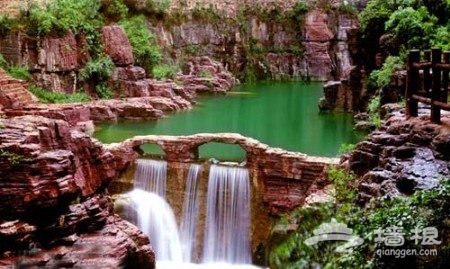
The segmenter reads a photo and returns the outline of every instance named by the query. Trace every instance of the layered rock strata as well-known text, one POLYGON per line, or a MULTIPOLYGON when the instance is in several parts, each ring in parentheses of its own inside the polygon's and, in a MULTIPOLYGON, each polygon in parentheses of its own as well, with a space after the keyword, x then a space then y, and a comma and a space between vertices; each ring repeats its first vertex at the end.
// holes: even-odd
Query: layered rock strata
POLYGON ((404 114, 397 112, 387 121, 384 129, 372 133, 367 140, 358 143, 354 151, 343 159, 343 164, 356 173, 360 177, 359 202, 363 203, 368 202, 370 198, 383 195, 390 197, 409 195, 418 190, 427 190, 436 187, 442 178, 447 178, 450 174, 450 157, 449 153, 450 139, 450 129, 448 125, 449 119, 447 115, 443 119, 444 124, 440 125, 434 124, 429 121, 429 116, 424 116, 406 121, 404 114))
POLYGON ((97 141, 82 133, 72 130, 67 122, 60 120, 53 120, 37 116, 25 116, 11 119, 0 119, 0 242, 0 265, 4 267, 22 266, 26 268, 57 268, 61 267, 74 268, 154 268, 154 254, 149 245, 148 238, 134 226, 118 218, 112 211, 112 203, 104 191, 106 186, 116 175, 114 156, 97 141))

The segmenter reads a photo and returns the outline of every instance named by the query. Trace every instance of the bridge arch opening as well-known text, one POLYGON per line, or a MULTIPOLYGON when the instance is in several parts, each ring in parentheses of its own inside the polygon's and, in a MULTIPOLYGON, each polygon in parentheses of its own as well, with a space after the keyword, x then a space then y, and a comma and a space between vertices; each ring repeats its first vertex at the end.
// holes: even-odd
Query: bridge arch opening
POLYGON ((156 158, 165 159, 165 153, 162 147, 159 145, 155 143, 145 143, 141 145, 140 145, 138 149, 140 154, 144 156, 149 157, 156 158))
POLYGON ((238 162, 245 161, 247 157, 247 153, 242 146, 238 144, 234 144, 219 142, 208 142, 203 144, 198 147, 199 157, 201 159, 216 159, 220 161, 231 161, 238 162))

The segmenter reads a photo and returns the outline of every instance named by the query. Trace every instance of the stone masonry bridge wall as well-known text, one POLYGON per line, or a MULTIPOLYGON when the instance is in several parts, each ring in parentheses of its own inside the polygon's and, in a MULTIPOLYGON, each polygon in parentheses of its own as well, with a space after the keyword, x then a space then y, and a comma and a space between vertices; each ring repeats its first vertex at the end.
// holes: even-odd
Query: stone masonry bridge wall
POLYGON ((238 134, 228 133, 209 134, 205 133, 186 136, 170 136, 158 135, 138 136, 128 139, 121 143, 111 144, 107 146, 115 156, 123 171, 141 155, 140 146, 146 144, 158 144, 164 152, 166 161, 170 163, 189 163, 200 162, 198 149, 201 145, 213 142, 219 143, 240 145, 248 155, 246 161, 252 178, 256 182, 264 196, 264 202, 268 207, 269 212, 276 215, 287 212, 296 207, 302 205, 306 196, 326 181, 326 175, 329 165, 338 164, 339 158, 312 157, 302 153, 290 152, 282 149, 270 147, 252 138, 248 138, 238 134))

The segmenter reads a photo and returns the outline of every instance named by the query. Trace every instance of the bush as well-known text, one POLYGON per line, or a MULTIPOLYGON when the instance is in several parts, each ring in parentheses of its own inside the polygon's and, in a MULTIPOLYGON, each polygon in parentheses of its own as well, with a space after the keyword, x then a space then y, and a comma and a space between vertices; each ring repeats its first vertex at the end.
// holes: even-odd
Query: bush
POLYGON ((5 35, 10 31, 12 27, 12 23, 10 18, 6 15, 1 15, 0 18, 0 36, 4 36, 5 35))
POLYGON ((341 1, 341 3, 339 5, 339 12, 345 14, 351 15, 352 16, 356 16, 358 13, 358 11, 353 4, 349 3, 346 1, 341 1))
POLYGON ((136 64, 142 67, 146 70, 148 74, 151 74, 153 67, 159 64, 162 58, 161 52, 159 47, 154 36, 151 34, 146 25, 147 25, 145 18, 142 16, 137 16, 121 22, 120 23, 124 28, 127 35, 133 48, 133 54, 136 60, 136 64))
POLYGON ((101 4, 101 10, 100 10, 103 15, 111 21, 117 22, 118 21, 126 19, 128 15, 129 11, 128 7, 124 4, 122 0, 103 0, 101 4))
POLYGON ((6 69, 8 65, 7 61, 6 60, 2 54, 0 54, 0 67, 4 69, 6 69))
POLYGON ((429 14, 426 7, 421 6, 417 10, 411 7, 407 7, 403 9, 399 9, 390 15, 389 19, 385 24, 385 31, 393 34, 394 43, 409 49, 415 48, 418 49, 423 49, 428 48, 436 30, 435 26, 437 22, 437 18, 429 14))
MULTIPOLYGON (((410 256, 400 260, 394 256, 378 256, 375 252, 384 248, 384 243, 375 241, 377 229, 384 229, 395 226, 401 228, 404 233, 405 244, 395 248, 399 250, 408 249, 421 249, 426 247, 409 240, 412 235, 412 230, 416 228, 435 227, 441 232, 446 232, 448 228, 448 217, 450 213, 450 180, 446 179, 441 181, 441 185, 435 189, 418 191, 409 197, 400 197, 393 199, 382 197, 375 198, 364 207, 358 207, 353 199, 347 199, 348 187, 354 180, 352 176, 346 177, 346 172, 341 170, 331 170, 331 174, 336 188, 337 205, 327 203, 296 210, 286 220, 282 219, 279 223, 283 225, 287 223, 294 223, 299 224, 297 229, 284 240, 276 245, 270 253, 271 268, 361 268, 365 269, 388 268, 448 268, 448 260, 450 256, 448 242, 439 236, 438 240, 444 241, 441 245, 434 245, 438 250, 439 256, 429 256, 425 262, 421 256, 410 256), (353 230, 353 234, 365 239, 363 244, 341 253, 335 252, 335 247, 344 243, 323 242, 313 246, 307 246, 304 241, 314 235, 313 230, 323 223, 330 221, 333 217, 346 224, 353 230), (338 210, 344 206, 352 210, 338 210)), ((354 190, 355 185, 349 187, 354 190)))
POLYGON ((102 83, 96 85, 95 89, 96 89, 97 94, 100 99, 110 99, 114 97, 114 93, 111 90, 106 84, 102 83))
POLYGON ((350 152, 354 149, 356 145, 354 144, 342 144, 339 149, 339 155, 342 155, 350 152))
POLYGON ((175 66, 167 65, 157 65, 159 66, 155 66, 152 71, 153 75, 153 77, 159 80, 161 80, 165 78, 168 78, 173 79, 175 76, 178 70, 179 69, 175 66))
POLYGON ((367 108, 369 116, 370 121, 373 123, 376 128, 380 128, 382 124, 381 117, 380 119, 379 111, 381 104, 381 99, 380 95, 375 95, 370 101, 367 108))
POLYGON ((155 13, 159 14, 163 13, 167 10, 168 10, 171 4, 171 0, 147 0, 146 3, 146 11, 149 13, 155 13))
POLYGON ((111 58, 105 55, 103 55, 95 59, 91 58, 82 69, 79 70, 79 78, 81 81, 85 81, 89 79, 93 79, 94 83, 99 83, 108 79, 113 73, 115 66, 111 58))
POLYGON ((376 89, 381 89, 386 87, 389 86, 390 81, 392 76, 396 70, 399 70, 404 68, 404 61, 401 57, 397 56, 388 56, 383 64, 382 68, 380 70, 376 70, 371 73, 369 79, 369 86, 376 89))
POLYGON ((67 0, 55 0, 44 6, 34 3, 29 6, 27 10, 22 10, 22 19, 25 20, 28 28, 28 33, 32 35, 42 36, 48 34, 63 34, 70 30, 71 30, 75 33, 86 32, 91 32, 97 27, 103 25, 103 22, 99 12, 100 6, 100 0, 81 0, 77 1, 67 0))

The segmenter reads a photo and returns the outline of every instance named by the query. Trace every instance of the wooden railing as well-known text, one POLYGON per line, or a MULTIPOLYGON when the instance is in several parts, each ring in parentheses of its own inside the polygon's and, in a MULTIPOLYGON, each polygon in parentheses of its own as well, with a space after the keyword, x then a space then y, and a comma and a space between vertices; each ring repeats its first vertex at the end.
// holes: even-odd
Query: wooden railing
POLYGON ((450 111, 450 105, 447 101, 448 95, 449 77, 450 65, 449 63, 450 51, 443 52, 439 49, 433 49, 431 50, 425 50, 423 54, 423 60, 421 60, 421 53, 418 49, 409 51, 408 58, 406 92, 406 113, 408 117, 417 117, 418 113, 418 102, 420 102, 431 105, 431 121, 435 123, 440 123, 441 113, 441 109, 443 110, 450 111))

